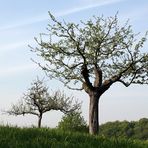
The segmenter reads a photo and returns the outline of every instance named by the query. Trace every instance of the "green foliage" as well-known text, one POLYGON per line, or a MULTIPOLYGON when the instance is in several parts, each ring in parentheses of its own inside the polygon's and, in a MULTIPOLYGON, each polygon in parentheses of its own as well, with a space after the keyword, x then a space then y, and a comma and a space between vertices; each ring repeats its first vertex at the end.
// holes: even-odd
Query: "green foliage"
POLYGON ((135 124, 134 130, 136 134, 135 133, 134 137, 140 139, 148 140, 148 119, 147 118, 143 118, 142 120, 141 118, 137 124, 135 124))
POLYGON ((85 132, 83 131, 87 132, 88 131, 87 124, 83 117, 82 115, 81 117, 81 112, 77 111, 73 112, 72 112, 68 114, 66 114, 61 118, 63 119, 59 122, 58 127, 60 129, 70 131, 81 131, 85 132))
POLYGON ((86 134, 66 132, 60 130, 54 129, 40 128, 42 129, 30 128, 16 128, 7 126, 5 127, 0 126, 0 148, 120 148, 146 148, 148 147, 148 143, 136 140, 116 139, 110 139, 102 137, 94 136, 93 136, 86 134))
POLYGON ((131 122, 125 121, 121 122, 117 121, 113 122, 108 122, 100 126, 100 135, 103 135, 107 137, 115 137, 130 138, 143 140, 147 140, 148 138, 148 119, 144 118, 136 122, 131 122))

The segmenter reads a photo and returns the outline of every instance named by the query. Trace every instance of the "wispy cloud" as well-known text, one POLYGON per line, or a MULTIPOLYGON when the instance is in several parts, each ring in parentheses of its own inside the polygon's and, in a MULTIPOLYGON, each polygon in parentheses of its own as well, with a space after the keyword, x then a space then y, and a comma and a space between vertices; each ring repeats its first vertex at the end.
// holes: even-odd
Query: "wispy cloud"
POLYGON ((36 43, 34 40, 30 39, 31 40, 24 39, 24 40, 12 43, 9 43, 9 42, 6 44, 0 44, 0 54, 10 51, 17 50, 17 49, 22 50, 20 49, 28 48, 28 44, 31 45, 37 44, 36 43))
MULTIPOLYGON (((122 1, 124 0, 96 0, 92 2, 94 3, 90 3, 90 1, 91 0, 87 1, 87 4, 81 7, 77 7, 62 11, 57 12, 54 14, 56 17, 60 17, 72 14, 86 10, 91 9, 97 7, 99 7, 111 4, 117 3, 122 1)), ((40 22, 45 21, 49 19, 49 17, 47 13, 47 12, 39 16, 35 16, 31 18, 27 19, 25 19, 16 23, 10 25, 0 26, 0 31, 2 30, 6 30, 15 28, 24 26, 29 25, 31 24, 40 22)))
POLYGON ((49 17, 47 13, 47 12, 39 16, 35 16, 27 19, 20 20, 20 21, 13 24, 6 25, 4 26, 0 26, 0 31, 5 30, 11 29, 24 26, 29 25, 35 23, 41 22, 47 20, 49 17))
POLYGON ((1 67, 0 73, 0 77, 12 76, 13 75, 18 74, 22 72, 24 72, 28 70, 30 70, 34 68, 35 68, 35 64, 31 64, 29 65, 21 65, 12 67, 2 68, 1 67))
POLYGON ((4 45, 0 45, 0 53, 5 52, 19 48, 20 48, 27 45, 27 43, 23 41, 15 43, 4 45))
POLYGON ((124 0, 102 0, 98 1, 97 3, 97 0, 94 4, 90 4, 82 7, 78 7, 64 11, 56 13, 55 16, 58 17, 64 16, 79 12, 94 8, 103 6, 116 3, 123 1, 124 0))

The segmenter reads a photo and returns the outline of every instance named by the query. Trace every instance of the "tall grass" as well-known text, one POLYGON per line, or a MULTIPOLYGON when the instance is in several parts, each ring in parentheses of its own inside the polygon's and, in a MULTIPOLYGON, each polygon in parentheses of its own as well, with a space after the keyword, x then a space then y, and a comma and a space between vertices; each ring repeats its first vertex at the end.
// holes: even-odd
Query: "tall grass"
POLYGON ((21 128, 5 126, 0 126, 0 148, 146 148, 148 147, 148 143, 146 142, 122 139, 108 139, 104 137, 94 136, 82 133, 74 133, 61 131, 57 129, 53 129, 43 128, 40 129, 36 128, 21 128))

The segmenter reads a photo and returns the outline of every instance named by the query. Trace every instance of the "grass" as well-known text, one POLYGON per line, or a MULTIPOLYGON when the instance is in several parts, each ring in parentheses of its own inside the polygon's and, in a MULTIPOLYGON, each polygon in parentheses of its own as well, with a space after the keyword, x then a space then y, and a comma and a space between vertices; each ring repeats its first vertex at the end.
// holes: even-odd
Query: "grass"
POLYGON ((57 129, 53 129, 43 128, 40 129, 36 128, 21 128, 5 126, 0 126, 0 148, 50 148, 147 148, 148 146, 148 142, 139 141, 137 140, 117 139, 108 139, 104 137, 94 136, 82 133, 74 133, 61 131, 57 129))

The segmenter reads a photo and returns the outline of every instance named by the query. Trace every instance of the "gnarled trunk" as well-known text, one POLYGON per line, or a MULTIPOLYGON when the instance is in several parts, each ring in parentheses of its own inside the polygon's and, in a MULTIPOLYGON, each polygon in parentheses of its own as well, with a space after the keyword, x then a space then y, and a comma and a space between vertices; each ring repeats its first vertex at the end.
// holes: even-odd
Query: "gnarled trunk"
POLYGON ((42 115, 41 113, 38 117, 38 128, 42 127, 41 126, 42 115))
POLYGON ((100 96, 97 94, 99 93, 93 92, 92 91, 90 95, 89 93, 90 98, 89 111, 89 133, 93 135, 98 134, 99 132, 99 115, 98 104, 100 96))

